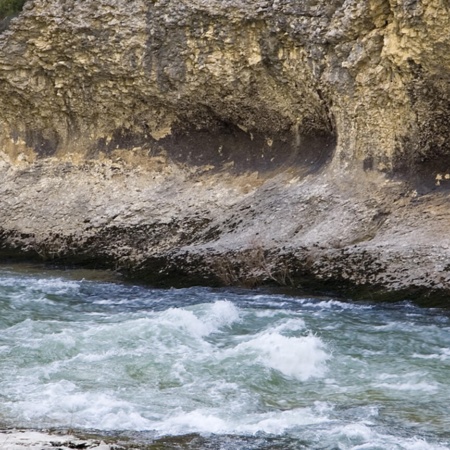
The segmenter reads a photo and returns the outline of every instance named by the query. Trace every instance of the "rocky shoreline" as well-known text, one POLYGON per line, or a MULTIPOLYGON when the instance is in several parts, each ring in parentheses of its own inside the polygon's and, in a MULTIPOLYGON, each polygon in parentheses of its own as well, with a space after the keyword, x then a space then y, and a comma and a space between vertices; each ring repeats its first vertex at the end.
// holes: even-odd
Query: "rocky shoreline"
POLYGON ((102 450, 149 450, 172 449, 177 450, 186 449, 205 448, 205 444, 209 449, 208 438, 197 434, 191 434, 179 436, 169 436, 158 438, 149 438, 138 434, 123 435, 119 433, 103 436, 93 432, 92 434, 74 430, 68 430, 67 432, 55 430, 38 430, 30 429, 2 428, 0 425, 0 448, 7 450, 70 450, 76 449, 81 450, 87 449, 102 450))
POLYGON ((315 293, 332 292, 360 299, 414 299, 429 305, 447 305, 450 286, 449 185, 450 39, 440 31, 449 27, 447 6, 437 0, 427 2, 318 2, 186 0, 181 7, 178 2, 119 1, 29 0, 21 13, 0 34, 0 258, 44 261, 54 265, 114 269, 132 279, 160 286, 175 285, 282 286, 315 293))
POLYGON ((282 286, 312 293, 338 293, 358 299, 393 300, 408 298, 432 305, 445 305, 450 286, 450 238, 446 233, 450 220, 446 192, 419 193, 402 181, 396 181, 380 174, 337 175, 327 166, 321 172, 301 177, 292 166, 267 175, 256 172, 237 175, 226 172, 210 173, 158 160, 153 162, 158 168, 130 165, 105 159, 78 164, 51 160, 21 166, 3 164, 0 209, 8 212, 1 222, 2 259, 44 261, 52 265, 115 269, 128 278, 159 286, 211 285, 216 286, 282 286))
POLYGON ((57 449, 61 450, 78 449, 116 450, 125 449, 122 446, 106 443, 102 440, 92 439, 81 439, 71 434, 51 433, 46 431, 24 430, 11 429, 3 430, 0 429, 0 448, 10 450, 38 449, 39 450, 53 450, 57 449))

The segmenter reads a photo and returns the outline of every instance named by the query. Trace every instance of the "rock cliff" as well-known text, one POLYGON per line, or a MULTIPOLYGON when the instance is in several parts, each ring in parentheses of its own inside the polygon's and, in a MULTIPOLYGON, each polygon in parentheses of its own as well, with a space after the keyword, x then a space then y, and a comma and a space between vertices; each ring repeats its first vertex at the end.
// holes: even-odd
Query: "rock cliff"
POLYGON ((0 239, 3 256, 38 257, 59 262, 115 267, 129 274, 155 283, 288 284, 317 289, 352 289, 361 295, 419 293, 447 294, 450 284, 448 189, 450 182, 449 132, 450 90, 450 64, 449 5, 447 0, 299 0, 98 0, 28 0, 22 13, 0 35, 0 174, 0 239))

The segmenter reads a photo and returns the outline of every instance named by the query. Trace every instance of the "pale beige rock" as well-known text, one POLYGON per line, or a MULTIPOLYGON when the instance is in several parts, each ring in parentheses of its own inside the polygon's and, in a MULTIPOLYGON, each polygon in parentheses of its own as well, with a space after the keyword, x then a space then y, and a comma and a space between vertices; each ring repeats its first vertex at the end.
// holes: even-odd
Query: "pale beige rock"
POLYGON ((339 288, 370 286, 388 290, 433 291, 447 292, 450 287, 448 192, 449 182, 450 45, 448 4, 442 0, 412 1, 403 0, 295 1, 242 0, 126 1, 29 0, 24 11, 0 37, 0 238, 3 256, 22 255, 60 262, 113 267, 153 282, 217 283, 248 284, 267 281, 339 288))
POLYGON ((397 165, 408 166, 446 153, 448 126, 444 119, 448 109, 449 37, 443 31, 450 26, 446 3, 441 0, 430 0, 425 3, 381 0, 319 2, 310 0, 299 3, 280 1, 144 1, 105 0, 98 2, 67 0, 29 0, 23 14, 0 39, 0 78, 2 109, 0 117, 1 146, 14 155, 28 147, 43 155, 129 148, 135 141, 152 148, 167 147, 183 153, 183 146, 168 139, 161 144, 161 139, 179 131, 182 136, 190 130, 207 129, 212 135, 201 151, 213 152, 219 134, 231 125, 272 138, 281 134, 296 147, 300 136, 322 133, 337 138, 335 163, 344 168, 349 164, 389 170, 397 165))
POLYGON ((61 450, 67 450, 75 448, 83 448, 99 450, 118 450, 123 447, 113 445, 113 446, 105 444, 104 442, 91 439, 80 439, 72 435, 65 435, 53 434, 40 431, 26 430, 16 430, 12 429, 10 430, 0 431, 0 448, 3 450, 25 450, 29 449, 44 450, 48 450, 57 448, 61 450))

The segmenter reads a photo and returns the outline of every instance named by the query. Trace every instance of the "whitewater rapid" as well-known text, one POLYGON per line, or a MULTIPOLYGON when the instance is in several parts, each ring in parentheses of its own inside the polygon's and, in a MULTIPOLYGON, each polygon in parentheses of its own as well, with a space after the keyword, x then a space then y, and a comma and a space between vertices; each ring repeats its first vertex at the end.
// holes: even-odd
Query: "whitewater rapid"
POLYGON ((301 298, 247 291, 231 291, 202 288, 158 290, 116 283, 69 279, 60 275, 16 272, 4 269, 0 274, 0 422, 7 426, 35 428, 66 428, 114 433, 139 433, 147 439, 195 434, 216 442, 227 442, 226 448, 243 448, 237 442, 245 437, 247 448, 268 448, 269 443, 284 448, 325 448, 358 449, 392 448, 399 449, 441 449, 450 447, 450 378, 450 321, 446 311, 418 308, 406 302, 394 305, 357 304, 329 299, 301 298))

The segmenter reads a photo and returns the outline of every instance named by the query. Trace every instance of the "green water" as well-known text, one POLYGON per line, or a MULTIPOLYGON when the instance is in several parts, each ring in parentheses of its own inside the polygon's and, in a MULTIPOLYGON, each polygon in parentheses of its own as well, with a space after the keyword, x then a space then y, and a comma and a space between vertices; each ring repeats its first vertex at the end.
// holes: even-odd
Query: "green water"
POLYGON ((0 420, 5 426, 72 429, 127 437, 139 442, 159 442, 163 448, 243 449, 431 449, 450 448, 450 321, 448 311, 420 308, 405 302, 387 305, 343 302, 331 299, 300 298, 247 291, 217 290, 202 288, 159 290, 104 281, 80 280, 62 274, 4 270, 0 271, 0 420))

